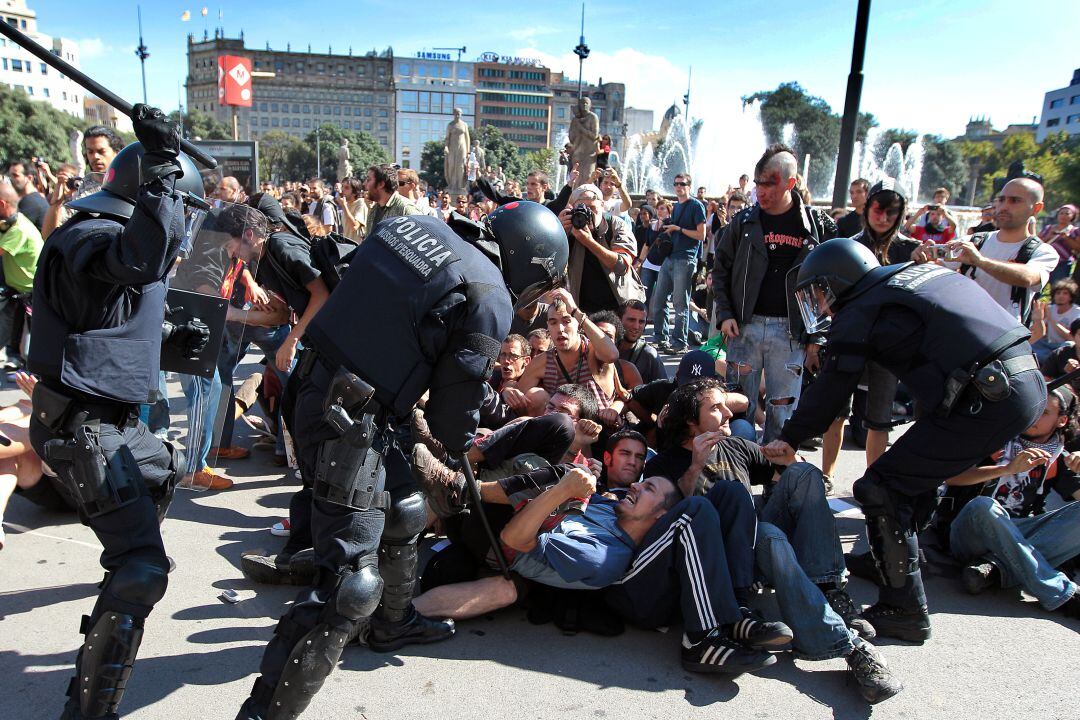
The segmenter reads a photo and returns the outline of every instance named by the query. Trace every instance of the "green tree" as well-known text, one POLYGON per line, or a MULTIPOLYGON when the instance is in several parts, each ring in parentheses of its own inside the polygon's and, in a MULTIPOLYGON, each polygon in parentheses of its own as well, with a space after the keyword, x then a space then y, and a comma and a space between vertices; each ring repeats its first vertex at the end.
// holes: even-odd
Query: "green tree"
POLYGON ((426 182, 430 188, 435 189, 445 188, 447 184, 444 172, 445 156, 442 140, 430 140, 423 145, 421 156, 421 166, 419 174, 422 180, 426 182))
POLYGON ((545 148, 527 153, 524 159, 526 176, 530 173, 536 171, 543 172, 552 176, 555 170, 556 153, 554 149, 550 148, 545 148))
POLYGON ((361 131, 344 130, 333 124, 324 124, 311 132, 305 137, 305 143, 310 149, 312 165, 309 175, 314 176, 316 169, 314 165, 314 153, 316 146, 316 131, 319 135, 318 144, 320 151, 322 178, 328 181, 336 181, 338 163, 337 156, 343 138, 349 139, 350 161, 354 176, 365 177, 367 168, 373 165, 392 162, 390 157, 374 137, 368 133, 361 131))
POLYGON ((918 137, 918 132, 900 129, 890 128, 881 132, 872 150, 875 161, 880 165, 884 162, 887 152, 894 143, 899 143, 902 151, 906 154, 909 147, 915 142, 918 137))
POLYGON ((303 143, 300 139, 279 130, 272 130, 259 137, 259 160, 260 178, 277 182, 299 176, 289 173, 290 158, 303 143))
POLYGON ((505 137, 499 128, 488 125, 474 131, 473 139, 478 139, 485 152, 486 165, 494 167, 502 167, 506 178, 523 182, 527 173, 524 156, 520 153, 516 145, 505 137))
POLYGON ((188 113, 182 114, 178 111, 169 112, 169 118, 175 122, 182 123, 183 134, 185 138, 208 140, 232 140, 233 136, 230 126, 197 109, 191 109, 188 113))
POLYGON ((69 133, 84 130, 88 123, 52 107, 49 103, 32 99, 20 90, 12 90, 6 85, 0 84, 0 146, 5 160, 27 159, 37 157, 44 159, 55 169, 58 164, 72 161, 69 145, 69 133))
MULTIPOLYGON (((956 144, 946 140, 938 135, 924 135, 923 140, 924 153, 922 174, 920 185, 925 196, 936 187, 947 187, 956 203, 962 202, 961 191, 967 178, 967 168, 964 158, 956 144)), ((912 198, 913 203, 917 200, 912 198)))
POLYGON ((976 142, 970 141, 961 141, 958 145, 958 149, 966 165, 966 177, 963 194, 966 204, 974 206, 981 190, 981 179, 995 153, 995 149, 992 143, 985 141, 976 142))

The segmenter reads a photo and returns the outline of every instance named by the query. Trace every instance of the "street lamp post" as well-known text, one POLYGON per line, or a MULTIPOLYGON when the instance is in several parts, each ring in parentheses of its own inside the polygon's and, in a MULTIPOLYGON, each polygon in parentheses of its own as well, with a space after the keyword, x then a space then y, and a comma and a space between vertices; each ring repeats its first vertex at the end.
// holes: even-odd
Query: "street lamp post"
POLYGON ((838 151, 832 202, 834 208, 844 208, 847 204, 847 195, 858 117, 863 79, 863 68, 871 0, 859 0, 857 10, 851 67, 848 79, 844 113, 841 126, 840 144, 838 151))
POLYGON ((581 27, 581 34, 579 39, 579 43, 573 50, 574 54, 579 57, 579 69, 578 92, 579 100, 583 94, 583 63, 590 53, 589 47, 585 44, 584 33, 584 18, 585 6, 583 2, 582 6, 581 27))
POLYGON ((320 128, 316 126, 315 130, 316 140, 316 150, 317 172, 317 177, 321 179, 321 156, 320 133, 320 128))
POLYGON ((137 6, 139 33, 139 44, 135 51, 136 56, 140 59, 142 76, 143 98, 143 104, 148 103, 147 96, 147 90, 145 68, 145 61, 150 55, 143 41, 141 19, 141 6, 137 6))

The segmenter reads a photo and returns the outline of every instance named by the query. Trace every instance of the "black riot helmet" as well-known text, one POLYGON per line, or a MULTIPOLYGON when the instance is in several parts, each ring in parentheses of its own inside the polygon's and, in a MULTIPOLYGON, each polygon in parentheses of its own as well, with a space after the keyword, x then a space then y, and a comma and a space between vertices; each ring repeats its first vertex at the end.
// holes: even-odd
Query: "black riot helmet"
POLYGON ((502 273, 515 302, 515 311, 534 303, 545 293, 561 285, 564 281, 569 255, 568 239, 559 218, 542 204, 520 200, 501 205, 488 216, 488 225, 500 250, 502 273))
POLYGON ((798 268, 795 296, 807 333, 821 332, 828 326, 831 313, 836 311, 849 296, 855 285, 880 265, 872 251, 856 240, 848 238, 836 238, 822 243, 813 249, 798 268))
MULTIPOLYGON (((141 143, 135 142, 124 147, 113 159, 107 169, 104 180, 99 191, 78 198, 66 204, 73 210, 109 215, 122 220, 130 219, 136 202, 139 187, 143 183, 142 174, 143 157, 145 152, 141 143)), ((204 197, 202 179, 196 165, 189 156, 181 152, 177 159, 182 169, 182 175, 176 176, 175 189, 182 193, 190 193, 200 199, 204 197)))

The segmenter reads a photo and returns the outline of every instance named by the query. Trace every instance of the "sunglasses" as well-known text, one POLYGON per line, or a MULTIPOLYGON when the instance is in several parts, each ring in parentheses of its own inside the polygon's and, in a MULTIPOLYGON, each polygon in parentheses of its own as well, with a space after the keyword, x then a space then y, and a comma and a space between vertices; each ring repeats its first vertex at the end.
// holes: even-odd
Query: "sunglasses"
POLYGON ((677 187, 689 187, 691 183, 681 182, 674 182, 673 185, 677 187))
POLYGON ((500 353, 498 356, 498 360, 501 362, 510 362, 530 356, 524 355, 509 353, 500 353))

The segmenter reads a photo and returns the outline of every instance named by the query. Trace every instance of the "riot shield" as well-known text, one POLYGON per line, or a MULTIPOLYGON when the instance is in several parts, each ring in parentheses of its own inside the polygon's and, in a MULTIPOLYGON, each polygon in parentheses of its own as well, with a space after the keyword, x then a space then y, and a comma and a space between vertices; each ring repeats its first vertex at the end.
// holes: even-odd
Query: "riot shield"
POLYGON ((223 203, 214 207, 190 203, 186 217, 187 238, 175 271, 170 278, 161 356, 161 370, 178 374, 187 402, 187 434, 183 442, 187 465, 179 487, 195 490, 208 489, 194 482, 196 474, 208 465, 208 452, 220 430, 226 413, 232 412, 231 408, 218 409, 222 393, 219 367, 232 368, 238 361, 239 342, 230 342, 229 337, 241 338, 249 316, 266 315, 251 300, 250 280, 255 277, 260 256, 269 233, 268 221, 262 213, 246 205, 223 203))

